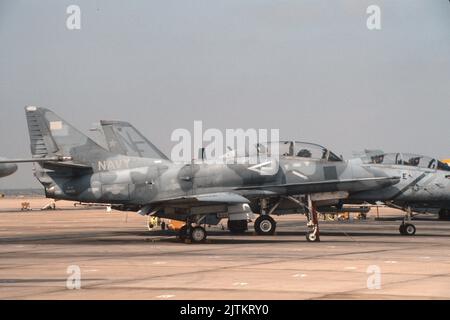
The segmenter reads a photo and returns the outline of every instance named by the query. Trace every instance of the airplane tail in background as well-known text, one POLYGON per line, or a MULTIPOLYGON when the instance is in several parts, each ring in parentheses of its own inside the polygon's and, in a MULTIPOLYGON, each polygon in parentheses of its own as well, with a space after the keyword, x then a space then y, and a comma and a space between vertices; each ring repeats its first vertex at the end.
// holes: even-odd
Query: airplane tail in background
POLYGON ((27 106, 25 109, 30 138, 30 145, 33 158, 62 157, 70 157, 73 163, 81 165, 91 166, 99 160, 113 155, 108 151, 101 147, 92 140, 48 109, 31 106, 27 106))
POLYGON ((111 121, 101 120, 100 123, 106 142, 107 147, 111 152, 129 156, 138 157, 169 160, 169 158, 135 128, 130 123, 122 121, 111 121))

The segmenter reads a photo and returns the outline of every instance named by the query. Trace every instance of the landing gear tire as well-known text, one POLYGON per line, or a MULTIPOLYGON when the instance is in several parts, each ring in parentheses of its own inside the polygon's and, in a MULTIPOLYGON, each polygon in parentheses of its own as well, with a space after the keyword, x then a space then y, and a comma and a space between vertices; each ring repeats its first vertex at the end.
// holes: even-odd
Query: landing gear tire
POLYGON ((201 243, 205 241, 207 236, 206 230, 202 227, 201 226, 197 226, 193 228, 192 228, 190 236, 192 242, 195 243, 201 243))
POLYGON ((309 242, 318 242, 319 240, 319 239, 314 231, 307 231, 306 236, 306 240, 309 242))
POLYGON ((227 225, 227 227, 231 233, 236 234, 240 234, 245 233, 248 229, 248 224, 247 220, 228 220, 227 225))
POLYGON ((188 232, 187 225, 182 226, 179 230, 179 236, 180 240, 184 241, 186 240, 188 236, 188 232))
POLYGON ((400 234, 410 236, 414 235, 416 232, 416 228, 413 224, 407 223, 403 224, 401 224, 399 228, 400 234))
POLYGON ((275 232, 276 227, 276 223, 274 219, 269 216, 260 215, 255 221, 254 227, 257 234, 260 235, 273 235, 275 232))

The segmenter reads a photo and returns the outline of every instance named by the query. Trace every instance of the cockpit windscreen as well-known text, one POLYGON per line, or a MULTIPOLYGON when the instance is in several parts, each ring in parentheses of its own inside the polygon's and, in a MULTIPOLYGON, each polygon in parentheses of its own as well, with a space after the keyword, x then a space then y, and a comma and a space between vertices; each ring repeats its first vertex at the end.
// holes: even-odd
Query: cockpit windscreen
POLYGON ((446 164, 434 158, 429 157, 415 154, 403 153, 387 153, 371 156, 368 163, 390 165, 401 165, 432 169, 437 169, 441 170, 450 171, 450 167, 446 164))

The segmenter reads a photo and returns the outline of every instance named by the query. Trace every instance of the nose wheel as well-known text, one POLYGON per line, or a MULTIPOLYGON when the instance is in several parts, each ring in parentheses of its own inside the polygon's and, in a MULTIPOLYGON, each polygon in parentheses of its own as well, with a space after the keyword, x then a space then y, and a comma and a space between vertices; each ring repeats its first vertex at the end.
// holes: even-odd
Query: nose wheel
POLYGON ((409 205, 405 210, 406 212, 405 218, 399 228, 399 231, 401 235, 405 235, 410 236, 414 235, 416 232, 416 228, 411 222, 413 214, 412 209, 409 205))
POLYGON ((313 231, 315 230, 311 230, 306 232, 306 240, 309 242, 317 242, 321 240, 319 238, 317 232, 313 231))
POLYGON ((316 208, 315 204, 311 201, 311 197, 309 195, 308 197, 308 208, 306 216, 307 218, 307 226, 309 229, 306 234, 306 238, 308 242, 319 242, 320 240, 320 235, 319 226, 316 208))
POLYGON ((312 200, 310 195, 306 195, 306 200, 301 200, 291 196, 288 197, 288 199, 297 204, 306 211, 305 213, 307 221, 307 226, 309 230, 306 233, 306 240, 309 242, 320 242, 320 233, 319 228, 318 215, 315 204, 312 200))

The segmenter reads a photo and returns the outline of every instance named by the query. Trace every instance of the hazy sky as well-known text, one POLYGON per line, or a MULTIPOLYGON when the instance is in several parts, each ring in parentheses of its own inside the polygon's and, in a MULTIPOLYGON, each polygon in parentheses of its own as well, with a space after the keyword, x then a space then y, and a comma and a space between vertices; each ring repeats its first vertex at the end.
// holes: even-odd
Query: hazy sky
MULTIPOLYGON (((23 109, 26 104, 50 108, 84 132, 100 119, 117 119, 130 121, 165 152, 171 153, 170 135, 175 128, 192 129, 194 120, 203 120, 205 128, 279 128, 282 138, 311 141, 322 144, 347 157, 354 151, 366 148, 381 148, 387 151, 415 152, 440 157, 450 157, 450 2, 446 0, 364 0, 343 1, 316 0, 268 1, 233 0, 87 1, 34 1, 0 0, 0 157, 30 157, 29 141, 23 109), (366 26, 366 8, 372 4, 380 5, 382 30, 370 32, 366 26), (66 29, 66 7, 76 3, 81 9, 81 30, 66 29)), ((29 165, 22 165, 15 175, 0 180, 0 188, 38 187, 29 165)))

